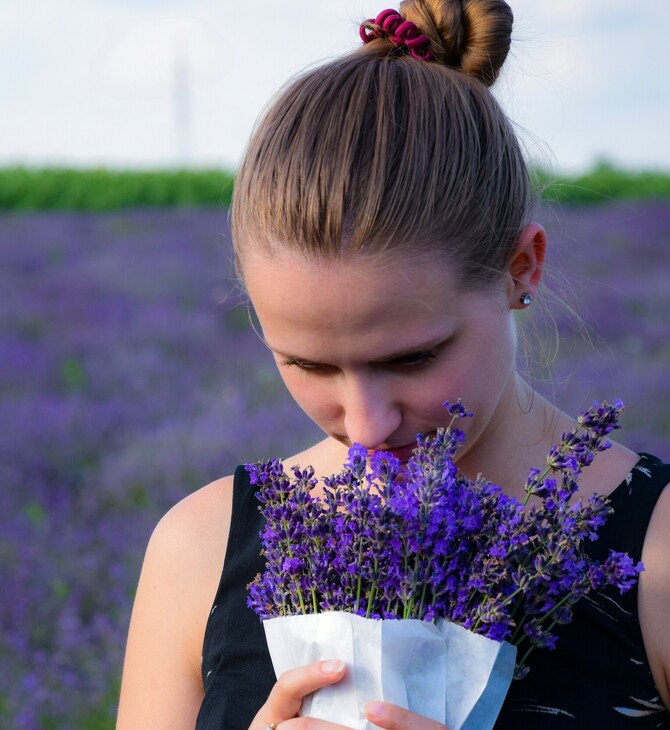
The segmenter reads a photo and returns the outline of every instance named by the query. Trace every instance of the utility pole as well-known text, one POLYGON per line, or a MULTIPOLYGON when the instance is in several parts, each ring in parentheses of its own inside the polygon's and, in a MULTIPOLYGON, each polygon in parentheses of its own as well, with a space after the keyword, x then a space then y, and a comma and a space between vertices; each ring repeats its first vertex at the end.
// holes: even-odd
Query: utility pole
POLYGON ((190 129, 191 125, 190 106, 190 72, 185 43, 177 41, 174 46, 173 86, 176 156, 178 165, 183 168, 188 167, 190 160, 190 129))

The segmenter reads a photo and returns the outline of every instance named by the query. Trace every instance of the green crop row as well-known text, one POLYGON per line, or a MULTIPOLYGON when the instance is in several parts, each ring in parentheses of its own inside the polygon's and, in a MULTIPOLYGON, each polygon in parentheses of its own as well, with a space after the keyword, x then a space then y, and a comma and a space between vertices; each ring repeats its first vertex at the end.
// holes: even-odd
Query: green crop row
POLYGON ((221 170, 154 170, 142 171, 116 170, 103 168, 87 169, 10 167, 0 169, 0 210, 87 210, 100 211, 138 207, 158 208, 227 206, 231 199, 234 175, 221 170))
POLYGON ((670 199, 670 172, 645 170, 635 171, 627 171, 616 168, 607 162, 601 162, 584 174, 571 177, 559 174, 551 174, 541 169, 534 170, 534 177, 543 198, 549 201, 582 204, 602 203, 613 200, 670 199))
MULTIPOLYGON (((235 174, 223 170, 207 169, 154 170, 74 169, 53 167, 37 168, 14 166, 0 169, 0 210, 89 210, 98 211, 138 207, 162 208, 226 206, 230 204, 235 174)), ((581 203, 595 203, 615 199, 629 199, 670 198, 670 173, 657 171, 626 172, 606 163, 601 163, 583 175, 570 177, 536 168, 534 177, 543 198, 550 201, 581 203)))

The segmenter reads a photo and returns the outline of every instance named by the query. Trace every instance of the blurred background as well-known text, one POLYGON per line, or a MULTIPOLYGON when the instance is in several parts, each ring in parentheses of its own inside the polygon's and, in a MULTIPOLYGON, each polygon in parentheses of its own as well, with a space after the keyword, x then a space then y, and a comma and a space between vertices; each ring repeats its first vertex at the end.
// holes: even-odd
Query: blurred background
MULTIPOLYGON (((175 0, 64 0, 58 4, 0 1, 0 488, 0 726, 22 730, 113 728, 124 641, 143 552, 155 522, 176 501, 245 460, 294 453, 318 434, 288 397, 265 350, 252 329, 232 264, 227 210, 237 165, 254 121, 271 95, 299 69, 357 46, 359 22, 384 8, 368 1, 334 0, 243 3, 175 0)), ((627 1, 512 1, 516 19, 512 54, 495 92, 515 123, 543 189, 536 215, 551 234, 548 287, 519 322, 533 352, 522 364, 537 387, 573 414, 593 400, 621 398, 627 403, 621 441, 669 460, 670 312, 667 254, 670 246, 670 90, 667 34, 670 6, 665 0, 650 0, 633 11, 627 1)))

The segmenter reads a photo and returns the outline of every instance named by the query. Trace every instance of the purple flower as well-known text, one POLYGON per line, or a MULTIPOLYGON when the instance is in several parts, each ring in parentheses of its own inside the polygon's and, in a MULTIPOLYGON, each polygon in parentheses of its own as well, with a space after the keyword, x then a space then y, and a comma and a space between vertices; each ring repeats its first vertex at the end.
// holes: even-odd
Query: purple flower
POLYGON ((463 431, 451 428, 456 419, 470 415, 460 401, 455 405, 445 404, 452 417, 451 425, 428 438, 418 434, 416 448, 405 466, 389 452, 370 453, 360 445, 353 445, 341 472, 324 480, 324 500, 316 500, 311 494, 317 483, 312 468, 294 469, 292 479, 277 459, 248 466, 266 521, 261 536, 269 567, 250 586, 249 605, 262 617, 339 609, 372 618, 415 618, 428 621, 444 618, 497 641, 508 640, 523 649, 517 672, 520 677, 529 652, 536 647, 554 649, 557 639, 552 626, 571 621, 573 603, 591 591, 611 584, 623 592, 633 585, 642 567, 625 554, 613 552, 603 565, 591 561, 581 548, 583 540, 594 540, 611 510, 606 498, 595 494, 584 501, 574 500, 581 469, 589 464, 594 453, 606 447, 604 436, 616 427, 622 404, 595 406, 581 416, 574 431, 563 434, 561 442, 550 450, 543 470, 532 468, 525 483, 526 503, 519 502, 480 476, 473 481, 459 473, 453 458, 464 439, 463 431))
POLYGON ((588 410, 580 415, 577 420, 578 424, 588 429, 598 436, 604 436, 608 434, 613 430, 620 428, 618 421, 624 406, 623 402, 619 400, 615 400, 611 404, 605 403, 600 405, 595 401, 592 407, 588 410))
POLYGON ((360 444, 353 444, 349 449, 347 460, 345 462, 345 466, 349 468, 354 478, 360 478, 365 475, 366 467, 366 463, 368 455, 368 450, 360 444))
POLYGON ((443 405, 448 410, 449 414, 456 418, 471 417, 473 416, 473 413, 468 411, 463 404, 460 398, 455 404, 451 404, 449 401, 445 401, 443 405))

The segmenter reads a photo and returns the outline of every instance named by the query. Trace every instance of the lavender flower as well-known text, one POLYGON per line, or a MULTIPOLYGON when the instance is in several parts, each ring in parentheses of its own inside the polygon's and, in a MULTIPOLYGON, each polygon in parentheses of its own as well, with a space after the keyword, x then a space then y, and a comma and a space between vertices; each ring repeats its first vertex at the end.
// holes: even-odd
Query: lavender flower
POLYGON ((312 469, 293 468, 293 479, 287 476, 279 459, 247 466, 261 502, 266 524, 261 536, 268 569, 250 584, 249 604, 262 618, 334 610, 348 611, 371 618, 447 619, 497 641, 507 640, 521 648, 516 676, 523 677, 528 653, 536 647, 554 649, 557 639, 554 627, 572 620, 571 605, 589 592, 611 584, 623 592, 631 588, 643 566, 634 564, 628 555, 613 552, 602 565, 590 559, 581 548, 583 540, 595 540, 610 511, 606 498, 595 494, 584 501, 574 501, 579 475, 597 452, 608 447, 605 437, 618 426, 622 403, 595 405, 579 417, 574 431, 562 434, 562 442, 549 451, 544 469, 531 468, 525 487, 526 499, 521 503, 481 477, 472 481, 459 472, 453 459, 465 436, 453 426, 457 419, 471 415, 460 402, 444 404, 453 419, 432 438, 419 435, 414 453, 404 467, 392 454, 378 452, 370 456, 361 445, 353 445, 341 472, 325 480, 323 501, 311 495, 317 483, 312 469))

